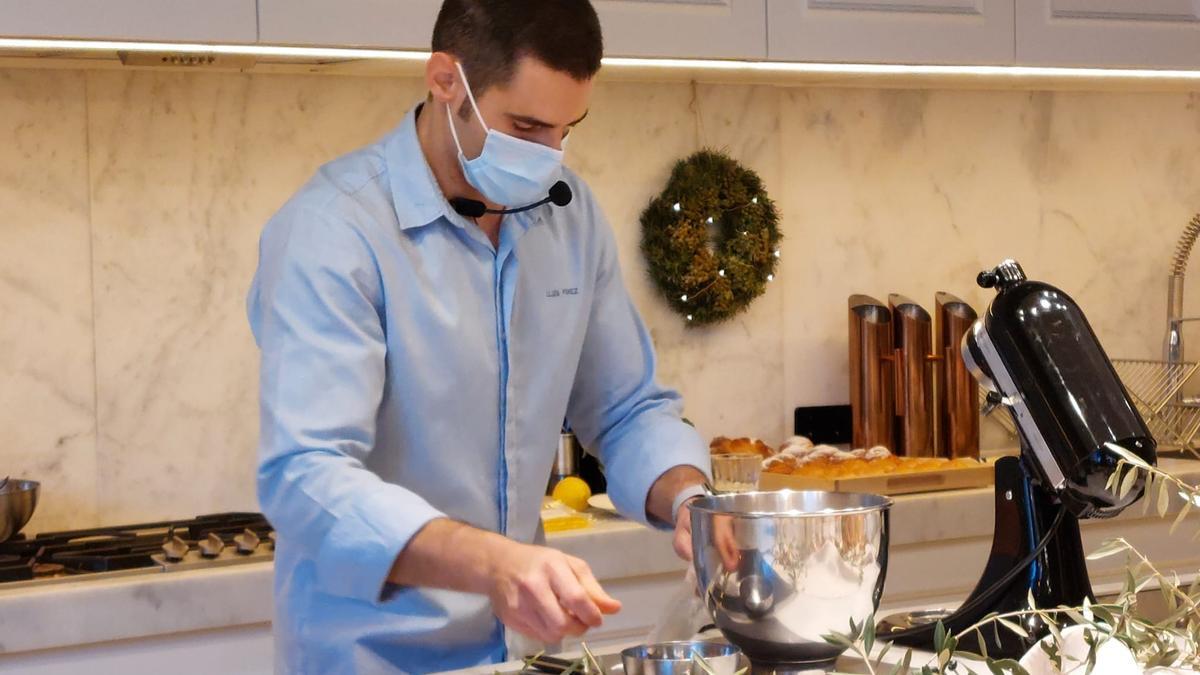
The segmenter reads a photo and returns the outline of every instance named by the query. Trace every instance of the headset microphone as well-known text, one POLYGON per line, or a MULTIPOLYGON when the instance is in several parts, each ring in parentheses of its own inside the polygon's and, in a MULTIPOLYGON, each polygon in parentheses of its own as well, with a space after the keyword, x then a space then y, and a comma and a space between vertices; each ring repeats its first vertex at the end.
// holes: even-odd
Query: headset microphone
POLYGON ((456 197, 449 200, 451 207, 459 214, 468 218, 480 218, 487 214, 499 214, 503 215, 521 213, 551 203, 559 207, 567 206, 573 200, 573 194, 569 185, 564 181, 558 181, 550 189, 546 198, 535 203, 514 209, 488 209, 484 202, 462 197, 456 197))

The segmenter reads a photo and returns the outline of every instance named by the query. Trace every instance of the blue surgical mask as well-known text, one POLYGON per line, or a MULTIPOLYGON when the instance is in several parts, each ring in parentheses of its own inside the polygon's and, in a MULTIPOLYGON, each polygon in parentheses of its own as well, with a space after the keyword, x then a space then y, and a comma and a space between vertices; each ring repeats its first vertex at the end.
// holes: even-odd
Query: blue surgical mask
POLYGON ((532 203, 545 198, 550 187, 561 178, 563 157, 563 151, 522 139, 488 128, 478 108, 461 63, 456 64, 476 117, 487 134, 482 151, 478 157, 467 160, 459 140, 450 107, 446 107, 449 126, 458 150, 458 158, 467 181, 489 200, 503 206, 514 207, 532 203))

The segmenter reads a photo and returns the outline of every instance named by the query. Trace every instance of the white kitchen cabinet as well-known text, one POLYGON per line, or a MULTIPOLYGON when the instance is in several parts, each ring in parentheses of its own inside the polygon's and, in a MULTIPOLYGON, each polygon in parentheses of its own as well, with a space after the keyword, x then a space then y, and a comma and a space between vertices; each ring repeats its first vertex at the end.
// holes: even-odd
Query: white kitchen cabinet
POLYGON ((428 50, 436 17, 442 4, 442 0, 258 0, 261 42, 272 44, 342 47, 349 46, 428 50))
POLYGON ((0 0, 0 37, 24 37, 160 41, 253 43, 257 40, 256 0, 118 0, 0 0))
POLYGON ((1194 69, 1200 67, 1200 2, 1193 0, 1016 0, 1016 56, 1020 63, 1030 65, 1055 65, 1194 69))
POLYGON ((768 0, 768 51, 770 59, 792 61, 948 64, 1010 64, 1014 58, 1014 0, 768 0))
MULTIPOLYGON (((766 27, 765 0, 593 0, 604 27, 608 56, 629 56, 737 58, 760 59, 766 57, 766 27)), ((260 39, 263 43, 315 46, 359 46, 405 49, 427 49, 442 0, 259 0, 260 39)))
POLYGON ((761 59, 767 57, 766 8, 764 0, 592 0, 604 27, 607 56, 620 56, 761 59))

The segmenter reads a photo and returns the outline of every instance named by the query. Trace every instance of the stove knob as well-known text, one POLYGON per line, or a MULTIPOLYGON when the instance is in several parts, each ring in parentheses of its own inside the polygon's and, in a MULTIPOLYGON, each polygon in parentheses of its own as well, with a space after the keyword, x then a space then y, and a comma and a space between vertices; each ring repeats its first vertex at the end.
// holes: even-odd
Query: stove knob
POLYGON ((251 529, 246 529, 243 533, 233 538, 236 545, 238 553, 245 555, 251 554, 256 550, 260 543, 260 538, 251 529))
POLYGON ((207 538, 199 542, 199 547, 202 557, 207 558, 217 558, 225 547, 224 541, 219 536, 214 533, 210 533, 207 538))
POLYGON ((167 561, 174 562, 181 562, 187 554, 189 549, 188 544, 182 539, 176 535, 172 534, 169 540, 164 543, 162 547, 163 552, 167 561))

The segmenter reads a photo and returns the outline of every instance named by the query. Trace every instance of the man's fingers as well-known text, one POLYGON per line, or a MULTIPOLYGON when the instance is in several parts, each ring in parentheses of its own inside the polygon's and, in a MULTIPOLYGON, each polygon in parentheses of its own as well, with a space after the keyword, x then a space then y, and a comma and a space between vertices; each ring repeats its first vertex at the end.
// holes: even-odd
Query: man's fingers
POLYGON ((577 558, 567 557, 568 564, 581 585, 595 605, 603 614, 616 614, 621 608, 621 603, 607 593, 593 575, 588 564, 577 558))
POLYGON ((535 603, 540 622, 548 632, 548 636, 542 639, 546 642, 558 642, 571 626, 571 619, 564 610, 555 593, 543 578, 542 582, 528 589, 535 603))
POLYGON ((554 643, 559 641, 558 634, 543 615, 541 602, 536 593, 532 588, 522 590, 519 602, 515 610, 515 621, 524 624, 528 631, 526 635, 544 643, 554 643))
POLYGON ((574 570, 567 562, 560 565, 555 565, 551 568, 550 579, 551 586, 559 601, 576 619, 587 626, 594 627, 601 625, 603 616, 598 606, 592 599, 574 570))
POLYGON ((566 636, 578 637, 584 635, 589 630, 589 626, 584 624, 572 616, 568 616, 568 625, 564 633, 566 636))
POLYGON ((691 532, 680 529, 676 531, 673 541, 674 550, 677 556, 686 562, 691 562, 693 558, 691 532))
POLYGON ((540 636, 541 630, 533 626, 518 615, 514 614, 502 620, 506 627, 529 638, 540 640, 540 636))

